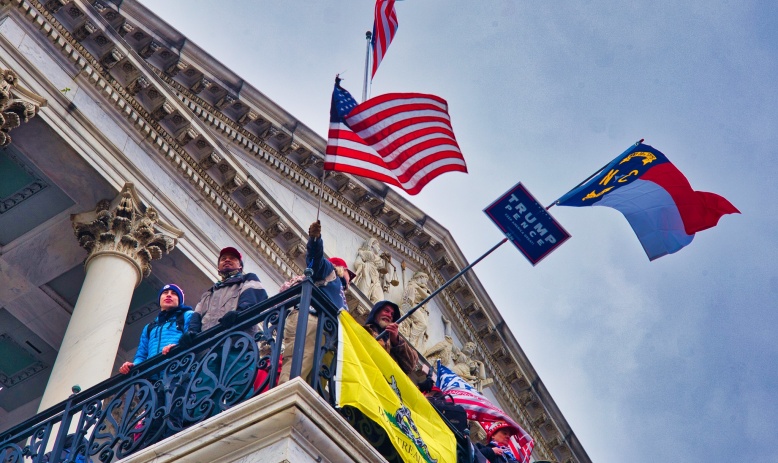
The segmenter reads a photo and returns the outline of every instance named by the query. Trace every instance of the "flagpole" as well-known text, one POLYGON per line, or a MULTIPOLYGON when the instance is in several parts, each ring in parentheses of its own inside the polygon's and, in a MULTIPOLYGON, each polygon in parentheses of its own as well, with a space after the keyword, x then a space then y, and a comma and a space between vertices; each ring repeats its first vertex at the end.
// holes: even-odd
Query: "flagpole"
MULTIPOLYGON (((508 238, 506 237, 473 262, 467 266, 437 289, 406 313, 399 318, 395 323, 399 324, 406 319, 430 300, 456 280, 478 263, 498 248, 503 244, 508 241, 508 238)), ((385 329, 374 339, 379 340, 384 338, 389 334, 385 329)))
MULTIPOLYGON (((557 205, 560 200, 569 193, 584 184, 597 175, 603 171, 612 161, 608 162, 594 173, 574 187, 564 194, 550 205, 545 208, 548 210, 555 205, 557 205)), ((620 155, 616 158, 626 155, 625 154, 629 151, 633 149, 645 140, 641 138, 640 140, 639 140, 628 148, 620 155)))
POLYGON ((325 180, 327 171, 323 168, 321 180, 320 194, 319 195, 317 211, 316 220, 319 221, 319 218, 321 207, 323 195, 324 185, 325 180))
POLYGON ((366 31, 365 35, 367 43, 366 46, 365 64, 363 85, 362 102, 366 100, 367 95, 368 73, 371 40, 372 40, 372 31, 366 31))

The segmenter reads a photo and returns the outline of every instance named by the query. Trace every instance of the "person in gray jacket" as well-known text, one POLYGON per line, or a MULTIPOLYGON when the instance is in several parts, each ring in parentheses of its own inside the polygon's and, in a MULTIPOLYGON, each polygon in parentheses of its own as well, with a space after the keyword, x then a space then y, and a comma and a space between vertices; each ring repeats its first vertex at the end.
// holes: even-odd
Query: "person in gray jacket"
MULTIPOLYGON (((243 273, 243 263, 241 254, 235 247, 227 247, 221 250, 218 261, 218 272, 221 279, 204 293, 195 308, 195 312, 201 315, 203 331, 219 324, 229 327, 233 326, 237 320, 238 312, 246 309, 266 300, 269 296, 255 273, 243 273)), ((256 330, 255 326, 252 331, 256 330)))

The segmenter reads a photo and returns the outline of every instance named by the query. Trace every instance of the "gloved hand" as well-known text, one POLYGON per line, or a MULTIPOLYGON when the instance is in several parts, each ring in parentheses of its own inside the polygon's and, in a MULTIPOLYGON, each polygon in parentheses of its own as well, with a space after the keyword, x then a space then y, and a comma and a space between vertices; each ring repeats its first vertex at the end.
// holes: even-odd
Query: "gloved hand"
POLYGON ((183 333, 179 340, 178 345, 183 349, 187 349, 192 346, 194 342, 194 338, 197 334, 193 332, 190 331, 183 333))
POLYGON ((223 317, 218 320, 219 324, 227 328, 229 328, 235 325, 237 321, 238 317, 238 313, 233 310, 226 313, 223 317))
POLYGON ((318 221, 312 223, 309 228, 308 234, 311 239, 317 239, 321 237, 321 224, 319 220, 316 220, 318 221))

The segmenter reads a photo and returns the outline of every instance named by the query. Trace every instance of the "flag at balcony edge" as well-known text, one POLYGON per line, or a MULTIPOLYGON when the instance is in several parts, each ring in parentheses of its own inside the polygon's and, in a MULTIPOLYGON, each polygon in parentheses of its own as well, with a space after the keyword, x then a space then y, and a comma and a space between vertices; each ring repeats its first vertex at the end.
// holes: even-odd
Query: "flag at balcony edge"
POLYGON ((723 215, 741 212, 727 200, 717 194, 693 190, 685 176, 659 151, 648 145, 637 143, 614 160, 599 173, 581 186, 574 189, 558 200, 555 204, 579 207, 596 205, 612 207, 623 214, 633 229, 650 260, 674 253, 691 243, 695 233, 715 226, 723 215))
POLYGON ((395 0, 376 0, 374 12, 374 23, 371 42, 372 58, 372 67, 371 80, 375 75, 380 64, 387 51, 389 46, 395 35, 398 28, 398 22, 396 12, 394 6, 395 0))
POLYGON ((434 95, 411 93, 386 94, 372 98, 358 105, 349 92, 340 86, 340 79, 336 78, 331 104, 329 130, 324 169, 355 174, 397 186, 412 195, 418 194, 428 182, 444 173, 454 171, 467 172, 467 167, 455 138, 448 113, 446 101, 434 95))
POLYGON ((456 442, 453 434, 418 388, 376 340, 344 310, 339 313, 338 352, 335 386, 337 407, 355 407, 387 433, 388 439, 404 461, 409 463, 424 462, 456 462, 456 442))
POLYGON ((484 429, 488 429, 492 423, 505 422, 515 429, 516 433, 511 438, 511 449, 518 460, 523 463, 529 463, 534 443, 532 437, 517 423, 457 374, 441 364, 439 359, 437 365, 437 375, 436 386, 441 389, 443 393, 451 396, 455 404, 460 405, 464 408, 468 419, 478 421, 484 429))

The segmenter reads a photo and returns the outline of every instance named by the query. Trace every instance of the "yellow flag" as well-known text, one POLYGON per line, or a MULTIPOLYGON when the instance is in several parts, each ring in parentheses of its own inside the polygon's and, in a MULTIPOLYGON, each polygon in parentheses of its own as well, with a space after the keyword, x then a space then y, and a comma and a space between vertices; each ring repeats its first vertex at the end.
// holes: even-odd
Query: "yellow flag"
POLYGON ((456 463, 456 442, 453 434, 418 388, 376 340, 345 311, 341 311, 339 317, 338 357, 336 381, 336 392, 339 407, 352 406, 358 409, 368 418, 385 430, 397 452, 406 463, 456 463))

